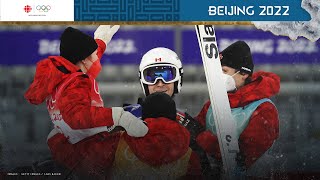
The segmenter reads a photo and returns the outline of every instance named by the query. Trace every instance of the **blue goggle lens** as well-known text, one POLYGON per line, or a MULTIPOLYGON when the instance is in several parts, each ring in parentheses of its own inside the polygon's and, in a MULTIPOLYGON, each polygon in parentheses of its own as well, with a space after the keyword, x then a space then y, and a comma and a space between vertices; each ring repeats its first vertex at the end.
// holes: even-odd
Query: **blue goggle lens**
POLYGON ((174 67, 170 66, 154 66, 156 67, 151 67, 144 70, 143 74, 145 81, 149 82, 150 83, 156 83, 155 81, 160 78, 161 79, 166 83, 171 81, 175 79, 176 75, 176 70, 174 67))

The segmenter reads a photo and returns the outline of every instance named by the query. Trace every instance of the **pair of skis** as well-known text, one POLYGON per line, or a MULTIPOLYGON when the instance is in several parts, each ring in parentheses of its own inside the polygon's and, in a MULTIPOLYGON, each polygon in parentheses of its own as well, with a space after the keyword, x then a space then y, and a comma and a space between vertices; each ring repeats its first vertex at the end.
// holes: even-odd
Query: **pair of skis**
POLYGON ((215 122, 206 122, 210 125, 215 123, 215 128, 214 126, 208 127, 213 133, 216 126, 216 130, 219 143, 222 160, 223 161, 224 177, 227 179, 235 179, 237 169, 237 165, 236 158, 239 151, 238 140, 235 135, 236 131, 235 123, 234 123, 227 94, 222 77, 222 71, 216 37, 214 27, 213 25, 196 25, 195 27, 199 44, 201 54, 207 82, 213 115, 215 122))

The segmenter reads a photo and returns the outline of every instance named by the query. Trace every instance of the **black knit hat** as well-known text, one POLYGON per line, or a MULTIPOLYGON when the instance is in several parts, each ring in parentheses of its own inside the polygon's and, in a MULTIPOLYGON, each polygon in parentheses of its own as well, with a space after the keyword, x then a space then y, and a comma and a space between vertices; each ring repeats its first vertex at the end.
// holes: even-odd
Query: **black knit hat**
POLYGON ((60 55, 74 64, 86 58, 92 54, 98 47, 98 46, 94 39, 90 36, 84 33, 77 29, 71 28, 73 27, 69 27, 65 29, 60 38, 60 55))
POLYGON ((254 66, 251 53, 250 48, 244 41, 237 41, 229 46, 220 53, 221 66, 222 65, 227 66, 236 69, 248 74, 252 74, 254 66))
POLYGON ((147 96, 142 104, 142 119, 150 118, 165 117, 169 119, 174 120, 176 119, 176 106, 174 101, 170 96, 165 93, 160 92, 156 92, 147 96))

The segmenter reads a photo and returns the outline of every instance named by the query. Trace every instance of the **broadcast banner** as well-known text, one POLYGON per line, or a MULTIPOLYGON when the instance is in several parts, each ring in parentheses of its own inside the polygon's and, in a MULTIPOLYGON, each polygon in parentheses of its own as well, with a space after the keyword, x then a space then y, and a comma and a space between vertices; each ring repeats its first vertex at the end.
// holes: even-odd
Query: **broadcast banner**
POLYGON ((36 0, 32 1, 24 0, 1 0, 1 7, 0 9, 1 21, 74 21, 78 22, 97 21, 130 22, 142 22, 164 21, 168 22, 205 21, 307 21, 311 19, 310 15, 306 10, 305 4, 311 4, 308 0, 252 0, 203 0, 199 1, 191 0, 82 0, 57 0, 53 1, 45 0, 36 0))

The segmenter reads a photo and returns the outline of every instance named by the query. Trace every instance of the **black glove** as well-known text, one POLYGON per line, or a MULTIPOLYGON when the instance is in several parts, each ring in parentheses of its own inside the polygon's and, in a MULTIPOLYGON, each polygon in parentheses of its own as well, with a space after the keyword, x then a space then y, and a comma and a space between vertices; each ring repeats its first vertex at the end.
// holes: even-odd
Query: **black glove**
POLYGON ((190 133, 191 137, 190 138, 190 144, 191 146, 196 143, 195 140, 198 135, 199 134, 204 131, 205 131, 205 127, 204 127, 196 120, 187 113, 181 114, 183 113, 178 113, 178 120, 180 124, 187 128, 190 133))
POLYGON ((196 141, 196 137, 202 132, 205 131, 205 127, 204 127, 196 120, 187 113, 178 113, 178 117, 179 123, 185 127, 190 133, 190 144, 189 146, 198 156, 199 157, 202 170, 202 174, 204 175, 204 179, 209 179, 218 178, 219 180, 220 169, 212 167, 205 151, 198 145, 196 141))

